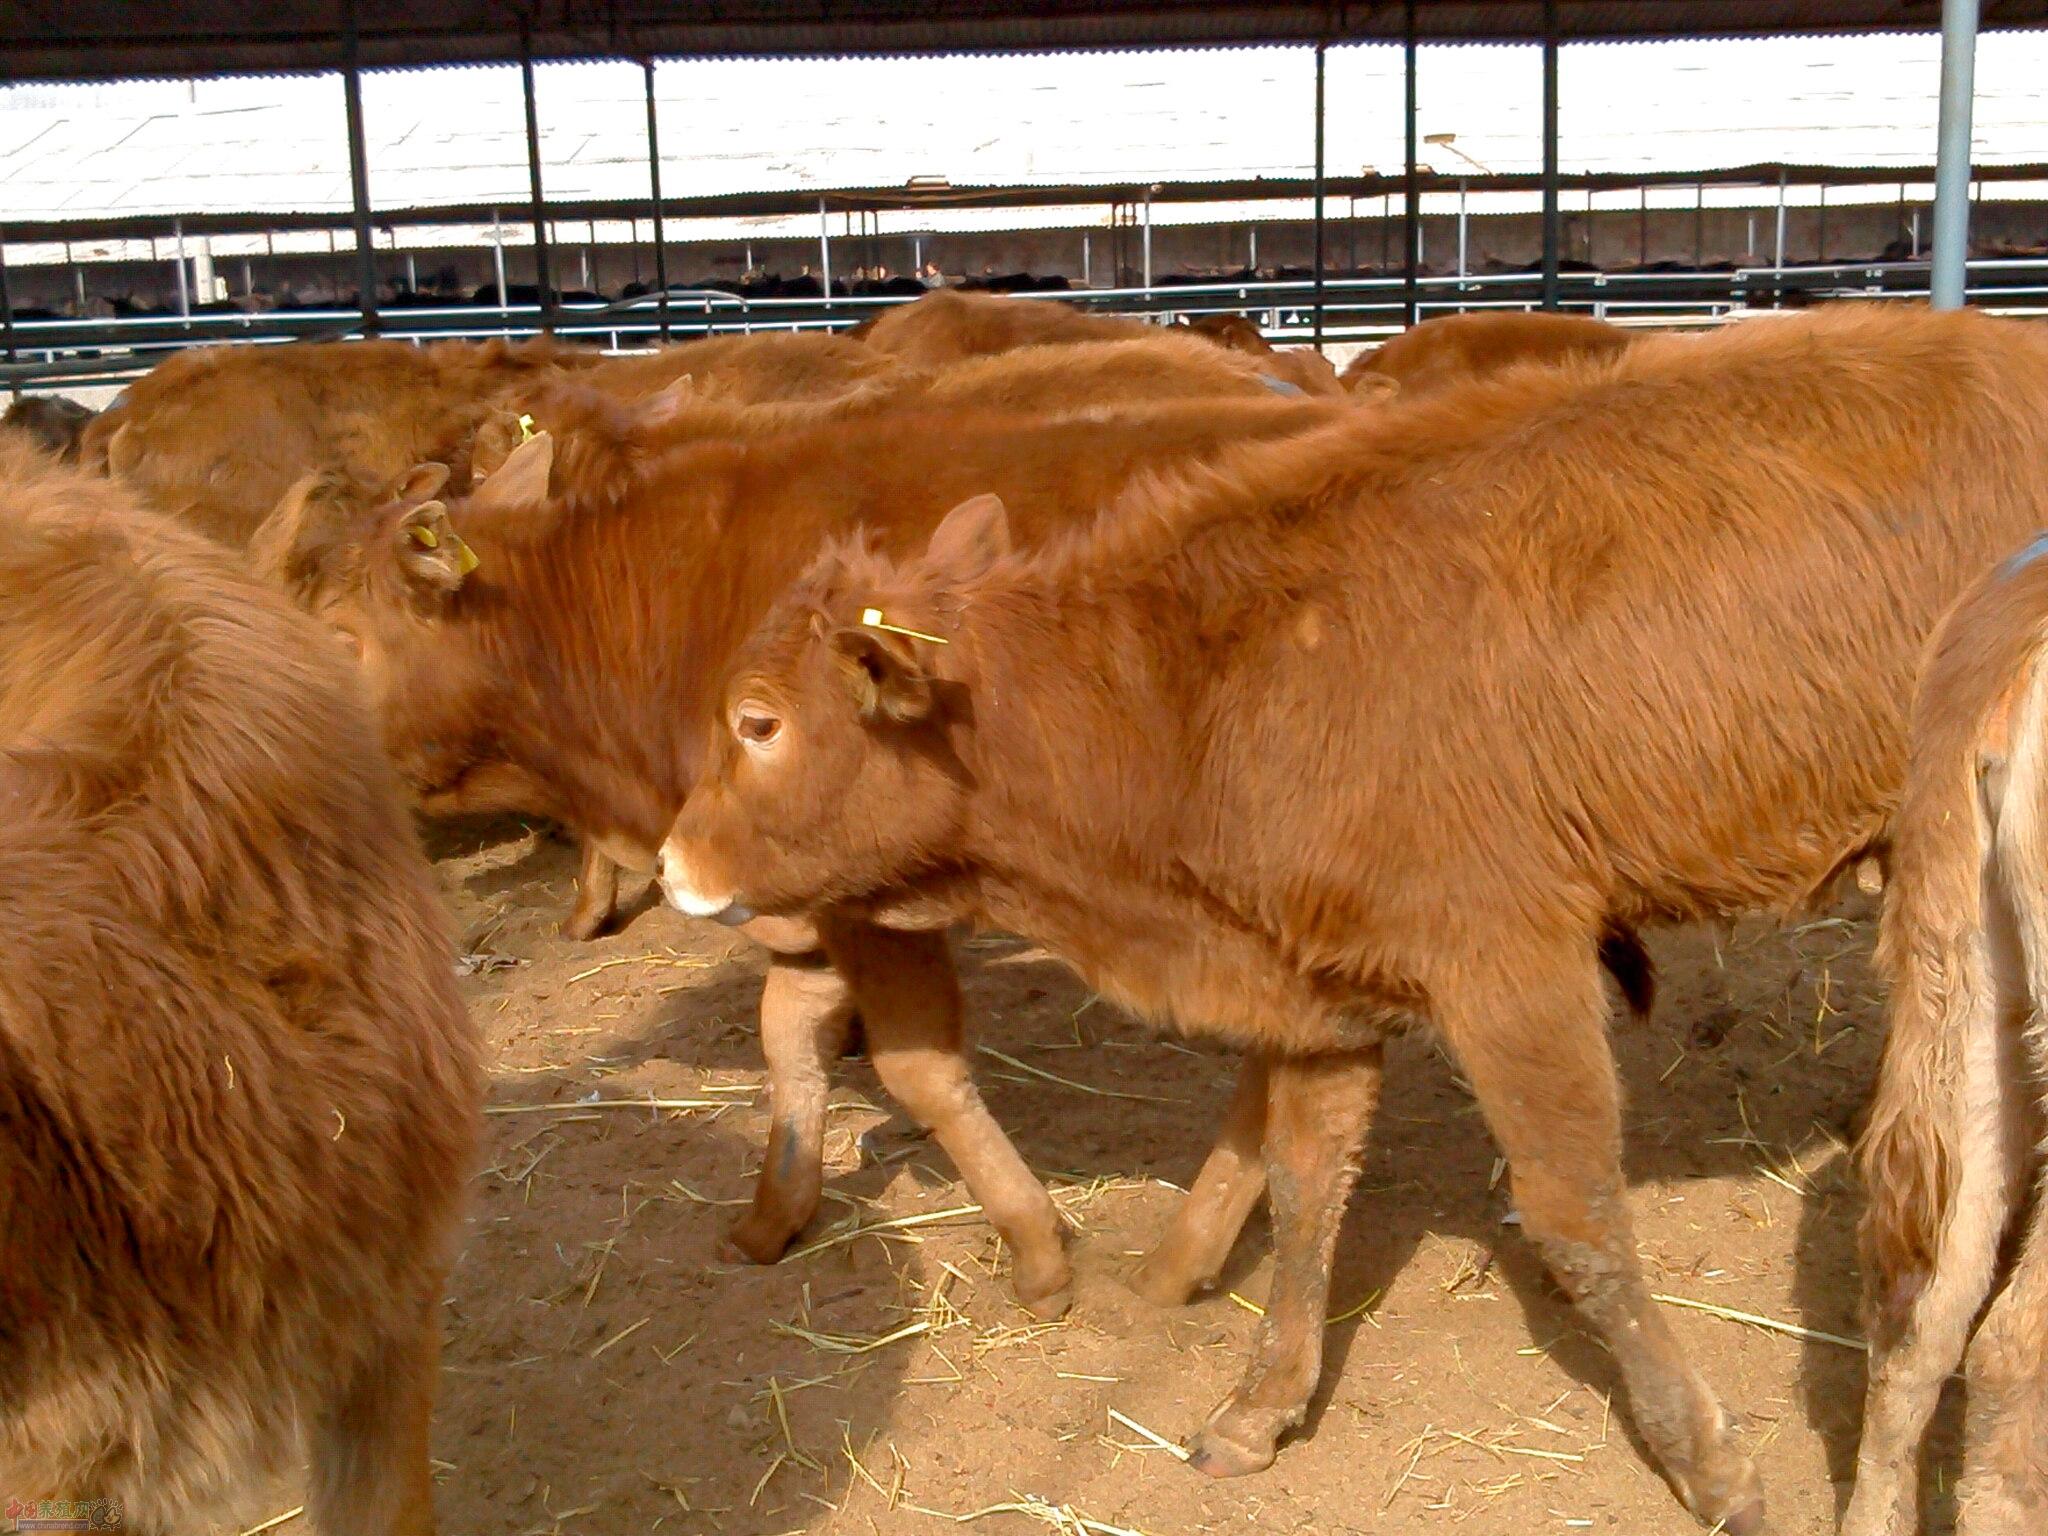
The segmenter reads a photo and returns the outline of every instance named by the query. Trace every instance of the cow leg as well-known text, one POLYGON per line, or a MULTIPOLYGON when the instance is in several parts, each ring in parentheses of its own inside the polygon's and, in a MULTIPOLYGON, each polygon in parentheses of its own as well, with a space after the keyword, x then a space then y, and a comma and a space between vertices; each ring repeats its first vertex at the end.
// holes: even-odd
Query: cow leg
POLYGON ((1945 1383, 1964 1358, 1971 1328, 1995 1281, 1999 1250, 2020 1199, 2029 1136, 2022 1110, 2029 1082, 2017 1032, 2003 1024, 2026 999, 2014 937, 1995 906, 1976 966, 1987 982, 1962 1013, 1961 1076, 1921 1112, 1953 1117, 1959 1171, 1944 1215, 1932 1274, 1872 1274, 1865 1283, 1874 1297, 1871 1357, 1856 1482, 1843 1524, 1843 1536, 1907 1536, 1919 1527, 1919 1473, 1923 1439, 1945 1383))
POLYGON ((1268 1076, 1266 1059, 1254 1053, 1244 1060, 1221 1136, 1175 1214, 1167 1232, 1133 1273, 1132 1285, 1138 1294, 1159 1307, 1180 1306, 1216 1282, 1243 1226, 1267 1188, 1262 1149, 1267 1115, 1268 1076))
POLYGON ((1276 1263, 1274 1279, 1251 1362, 1236 1392, 1216 1411, 1190 1444, 1190 1465, 1215 1477, 1258 1472, 1272 1463, 1281 1436, 1302 1422, 1321 1373, 1332 1258, 1336 1236, 1358 1173, 1360 1153, 1380 1091, 1384 1050, 1376 1045, 1367 1050, 1314 1057, 1269 1058, 1264 1153, 1272 1206, 1276 1263))
POLYGON ((2048 1529, 2048 1204, 2037 1201, 2011 1283, 1990 1309, 1970 1351, 1964 1474, 1959 1487, 1959 1536, 2035 1536, 2048 1529))
POLYGON ((414 1328, 381 1341, 314 1416, 309 1430, 310 1476, 307 1505, 313 1528, 324 1536, 432 1536, 435 1528, 429 1441, 439 1359, 441 1287, 438 1283, 417 1307, 414 1328))
POLYGON ((871 1058, 884 1087, 952 1158, 971 1194, 1012 1250, 1014 1284, 1020 1302, 1036 1316, 1049 1319, 1063 1315, 1071 1300, 1071 1268, 1065 1252, 1062 1223, 1048 1194, 990 1114, 973 1083, 965 1057, 960 992, 944 934, 897 931, 840 922, 827 928, 828 952, 850 984, 866 1030, 871 1058))
POLYGON ((762 1264, 775 1262, 815 1215, 820 1198, 829 1065, 843 1042, 853 1014, 852 989, 820 954, 794 955, 771 954, 760 1007, 761 1030, 771 1108, 769 1143, 750 1210, 731 1228, 727 1242, 734 1256, 762 1264))
POLYGON ((586 837, 582 842, 582 863, 577 880, 577 896, 570 912, 563 922, 562 931, 565 936, 581 941, 594 939, 606 931, 615 920, 617 909, 619 866, 586 837))
POLYGON ((1663 1315, 1650 1299, 1635 1245, 1620 1160, 1619 1088, 1605 1028, 1598 972, 1589 952, 1562 950, 1519 975, 1437 995, 1436 1016, 1512 1169, 1513 1192, 1525 1232, 1583 1315, 1599 1329, 1621 1370, 1635 1424, 1685 1505, 1699 1518, 1740 1536, 1762 1529, 1762 1483, 1710 1388, 1686 1360, 1663 1315))

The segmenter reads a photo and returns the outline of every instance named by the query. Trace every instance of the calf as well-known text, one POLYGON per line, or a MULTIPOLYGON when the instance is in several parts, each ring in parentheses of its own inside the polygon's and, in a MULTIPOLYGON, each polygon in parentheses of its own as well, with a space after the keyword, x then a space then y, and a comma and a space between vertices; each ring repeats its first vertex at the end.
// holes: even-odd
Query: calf
POLYGON ((1413 327, 1354 359, 1341 376, 1343 385, 1354 392, 1379 392, 1392 383, 1404 398, 1418 398, 1515 364, 1610 356, 1627 348, 1633 339, 1630 332, 1591 317, 1543 312, 1468 312, 1436 317, 1413 327))
POLYGON ((2038 539, 1978 584, 1938 631, 1917 695, 1909 776, 1894 833, 1891 886, 1878 954, 1891 988, 1889 1027, 1875 1102, 1860 1156, 1872 1198, 1862 1232, 1873 1360, 1858 1476, 1843 1536, 1907 1536, 1918 1528, 1920 1443, 1943 1383, 1956 1366, 1995 1281, 2000 1251, 2031 1205, 2010 1279, 1986 1315, 1972 1346, 1959 1530, 1966 1536, 2020 1536, 2048 1529, 2048 1202, 2039 1198, 2048 1043, 2041 1014, 2048 992, 2048 602, 2048 545, 2038 539))
POLYGON ((1977 315, 1843 309, 1696 341, 1645 343, 1615 362, 1526 371, 1235 454, 1125 494, 1094 528, 1017 555, 992 497, 963 503, 909 562, 842 544, 777 604, 735 661, 699 779, 663 850, 662 879, 673 903, 700 916, 806 912, 822 903, 903 929, 967 919, 1033 935, 1137 1013, 1236 1043, 1264 1060, 1264 1116, 1233 1116, 1231 1136, 1262 1130, 1278 1260, 1272 1299, 1246 1379, 1194 1440, 1193 1464, 1218 1475, 1260 1469, 1303 1414, 1319 1377, 1331 1250, 1379 1086, 1383 1037, 1408 1018, 1428 1018, 1460 1065, 1509 1161, 1524 1229, 1616 1357, 1642 1437, 1689 1508, 1738 1532, 1761 1524, 1760 1484, 1712 1393, 1684 1357, 1640 1274, 1619 1159, 1619 1093, 1602 1019, 1597 939, 1610 926, 1794 906, 1883 839, 1905 769, 1904 699, 1921 645, 1946 604, 2048 505, 2048 336, 1977 315))
POLYGON ((21 1499, 111 1500, 124 1529, 191 1532, 232 1516, 266 1477, 312 1463, 307 1508, 322 1533, 422 1536, 433 1528, 428 1439, 443 1292, 479 1126, 479 1052, 455 989, 439 900, 352 682, 331 639, 196 536, 137 510, 117 487, 0 445, 0 1018, 0 1485, 21 1499))
MULTIPOLYGON (((328 620, 360 653, 389 749, 418 805, 431 814, 521 801, 562 819, 620 862, 646 870, 694 780, 719 676, 734 648, 825 539, 865 527, 890 544, 916 545, 955 500, 989 485, 1004 490, 1028 534, 1067 523, 1137 478, 1247 440, 1297 434, 1352 412, 1348 406, 1272 398, 1180 403, 1039 422, 981 410, 908 409, 787 431, 674 444, 620 476, 610 455, 566 456, 584 467, 557 479, 550 433, 525 443, 467 500, 401 499, 373 518, 327 515, 315 499, 287 508, 259 544, 301 602, 328 620)), ((1015 1286, 1027 1306, 1050 1315, 1065 1306, 1069 1273, 1051 1201, 986 1113, 961 1059, 959 1000, 942 934, 890 934, 831 917, 758 935, 774 950, 761 1012, 773 1091, 773 1139, 753 1208, 732 1234, 739 1252, 760 1262, 775 1259, 816 1211, 829 1050, 857 1002, 878 1073, 908 1112, 932 1129, 1016 1253, 1015 1286)), ((598 428, 617 406, 583 397, 598 428)))

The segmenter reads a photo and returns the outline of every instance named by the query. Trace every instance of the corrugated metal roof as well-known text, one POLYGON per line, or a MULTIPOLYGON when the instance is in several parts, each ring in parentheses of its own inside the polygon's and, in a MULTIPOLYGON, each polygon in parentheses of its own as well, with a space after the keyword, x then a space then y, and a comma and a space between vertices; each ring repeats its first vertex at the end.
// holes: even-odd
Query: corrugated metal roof
MULTIPOLYGON (((0 75, 19 80, 295 71, 335 67, 349 12, 357 18, 363 63, 374 66, 506 60, 519 57, 523 33, 538 58, 675 55, 879 54, 1391 39, 1402 36, 1405 7, 1390 0, 1319 3, 1284 0, 1038 0, 1022 5, 991 0, 439 0, 149 0, 15 0, 0 10, 0 75)), ((1557 0, 1559 36, 1573 40, 1925 29, 1939 24, 1939 0, 1557 0)), ((1438 41, 1526 41, 1542 36, 1541 0, 1415 0, 1419 36, 1438 41)), ((2048 23, 2048 0, 1983 0, 1987 28, 2048 23)))
MULTIPOLYGON (((729 218, 815 213, 821 196, 837 206, 1106 203, 1160 184, 1159 200, 1238 201, 1303 194, 1313 158, 1311 52, 1298 47, 931 60, 669 61, 657 68, 664 186, 676 215, 729 218), (934 174, 951 179, 948 192, 920 200, 904 184, 934 174)), ((351 207, 339 79, 331 75, 108 85, 46 84, 0 88, 0 221, 14 238, 168 232, 179 215, 189 232, 340 227, 351 207)), ((1652 182, 1775 180, 1783 161, 1794 184, 1836 179, 1824 167, 1868 167, 1877 178, 1918 180, 1934 152, 1938 41, 1924 35, 1571 48, 1563 54, 1561 158, 1568 186, 1606 190, 1652 182)), ((379 223, 520 216, 529 196, 518 70, 375 71, 364 78, 370 193, 379 223)), ((542 66, 537 91, 543 182, 559 217, 630 217, 644 210, 648 184, 642 78, 637 66, 613 61, 542 66)), ((1463 173, 1532 176, 1540 162, 1540 69, 1534 48, 1424 48, 1419 59, 1421 159, 1447 188, 1463 173)), ((1335 195, 1378 196, 1402 162, 1401 49, 1367 45, 1330 51, 1327 162, 1335 195)), ((2048 157, 2048 31, 2008 35, 1980 50, 1972 157, 1980 169, 2048 157)))

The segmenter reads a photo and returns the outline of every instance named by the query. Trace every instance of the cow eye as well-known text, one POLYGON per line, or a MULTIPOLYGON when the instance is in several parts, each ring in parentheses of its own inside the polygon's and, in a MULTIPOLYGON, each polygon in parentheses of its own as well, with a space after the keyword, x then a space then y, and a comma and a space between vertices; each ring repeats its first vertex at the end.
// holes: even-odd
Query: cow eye
POLYGON ((755 708, 742 708, 736 715, 734 730, 742 741, 754 746, 764 746, 774 741, 782 730, 782 721, 777 716, 755 708))

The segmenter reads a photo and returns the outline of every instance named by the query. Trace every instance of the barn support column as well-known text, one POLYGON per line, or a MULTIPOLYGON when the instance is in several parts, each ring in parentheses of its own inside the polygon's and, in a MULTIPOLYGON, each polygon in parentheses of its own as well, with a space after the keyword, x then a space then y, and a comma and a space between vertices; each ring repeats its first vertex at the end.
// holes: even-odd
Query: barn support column
POLYGON ((1979 15, 1978 0, 1944 0, 1941 60, 1941 82, 1932 258, 1931 298, 1934 309, 1960 308, 1965 302, 1968 245, 1974 58, 1979 15))
POLYGON ((660 156, 655 85, 655 66, 653 57, 643 60, 652 217, 655 279, 659 293, 658 303, 659 333, 664 342, 670 340, 669 288, 665 248, 664 210, 660 174, 660 156))
POLYGON ((1153 188, 1147 186, 1143 207, 1142 248, 1142 276, 1144 293, 1149 299, 1153 286, 1152 205, 1153 188))
POLYGON ((530 26, 522 23, 520 37, 520 53, 535 259, 535 272, 540 304, 542 329, 551 329, 556 319, 556 302, 552 277, 552 266, 545 212, 530 26))
POLYGON ((823 299, 829 305, 832 295, 832 279, 829 218, 825 199, 819 198, 820 230, 820 260, 821 266, 820 283, 823 299))
POLYGON ((1323 348, 1325 331, 1325 257, 1326 253, 1325 162, 1325 109, 1326 43, 1319 41, 1315 46, 1314 131, 1314 249, 1313 288, 1313 344, 1319 352, 1323 348))
MULTIPOLYGON (((0 340, 4 340, 4 352, 7 363, 17 361, 17 354, 11 288, 7 270, 4 229, 0 229, 0 340)), ((10 393, 17 397, 21 394, 18 383, 10 382, 10 393)))
POLYGON ((380 327, 377 294, 359 58, 358 6, 355 0, 350 0, 346 15, 343 76, 353 220, 356 244, 360 314, 365 335, 375 336, 380 327))
POLYGON ((1458 276, 1462 284, 1468 276, 1468 217, 1467 200, 1468 178, 1461 176, 1459 180, 1458 233, 1458 276))
POLYGON ((1421 263, 1421 229, 1419 203, 1418 90, 1418 38, 1415 0, 1404 0, 1404 234, 1404 279, 1403 302, 1404 325, 1413 327, 1419 320, 1419 278, 1421 263))
POLYGON ((1559 38, 1556 0, 1544 0, 1542 50, 1542 223, 1541 308, 1553 311, 1560 307, 1559 255, 1560 233, 1558 126, 1558 60, 1559 38))

